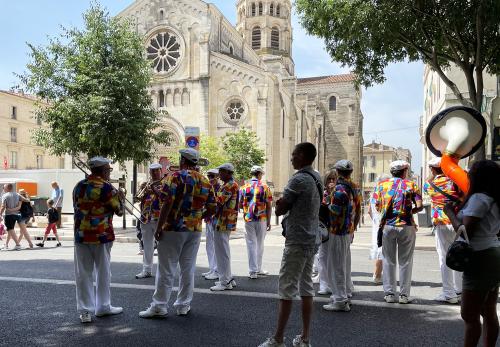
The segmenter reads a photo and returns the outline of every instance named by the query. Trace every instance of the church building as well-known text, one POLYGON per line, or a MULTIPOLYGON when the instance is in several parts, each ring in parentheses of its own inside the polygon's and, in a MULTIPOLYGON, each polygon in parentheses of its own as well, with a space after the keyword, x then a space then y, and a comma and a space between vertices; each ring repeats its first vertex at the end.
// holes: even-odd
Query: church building
POLYGON ((289 157, 295 144, 306 141, 314 143, 318 149, 318 158, 314 167, 323 174, 339 159, 350 159, 355 166, 354 181, 361 184, 363 143, 362 133, 361 93, 355 86, 352 74, 306 78, 298 78, 295 74, 295 66, 292 53, 293 29, 291 24, 292 4, 290 0, 238 0, 236 4, 237 22, 234 27, 215 5, 199 0, 137 0, 118 15, 131 19, 139 33, 144 36, 145 51, 154 71, 154 78, 150 88, 151 96, 157 108, 164 111, 164 128, 174 134, 175 146, 183 144, 185 127, 198 126, 202 134, 219 137, 245 127, 255 132, 266 155, 265 178, 279 195, 293 172, 289 157))

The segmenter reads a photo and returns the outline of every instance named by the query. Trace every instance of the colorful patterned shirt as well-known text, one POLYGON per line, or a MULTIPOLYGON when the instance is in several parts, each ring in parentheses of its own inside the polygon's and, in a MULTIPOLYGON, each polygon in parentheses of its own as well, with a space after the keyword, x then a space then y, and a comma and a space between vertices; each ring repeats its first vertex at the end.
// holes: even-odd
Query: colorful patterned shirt
POLYGON ((114 214, 120 215, 123 207, 118 195, 117 190, 113 188, 111 184, 105 181, 100 177, 91 175, 77 184, 73 191, 74 221, 74 235, 75 243, 94 244, 102 244, 114 241, 115 237, 112 223, 114 214))
POLYGON ((216 222, 216 230, 223 232, 231 232, 236 230, 237 219, 238 213, 238 205, 239 189, 238 184, 232 179, 226 183, 222 184, 217 193, 216 198, 217 203, 216 222))
POLYGON ((146 224, 152 221, 157 221, 159 218, 161 208, 161 204, 159 196, 153 192, 150 192, 145 194, 141 202, 141 214, 142 212, 141 221, 142 223, 146 224))
POLYGON ((272 194, 270 188, 259 180, 253 177, 250 182, 246 184, 240 189, 239 208, 243 209, 244 219, 246 222, 259 221, 267 221, 267 204, 271 204, 272 200, 272 194))
POLYGON ((162 187, 160 191, 160 198, 163 204, 172 204, 171 210, 167 217, 163 230, 170 231, 177 231, 181 232, 185 231, 198 232, 202 232, 202 220, 204 212, 208 211, 209 214, 213 214, 216 208, 214 192, 207 178, 200 173, 194 170, 182 170, 173 173, 165 177, 162 181, 162 187))
MULTIPOLYGON (((423 189, 424 193, 428 195, 431 200, 431 211, 432 221, 433 225, 447 225, 451 224, 450 220, 443 211, 444 206, 451 200, 435 189, 432 186, 429 182, 426 182, 423 189)), ((437 175, 431 182, 444 192, 450 196, 454 197, 457 202, 461 197, 461 193, 456 185, 452 180, 447 177, 443 175, 437 175)))
POLYGON ((422 198, 420 190, 417 184, 413 181, 397 178, 391 178, 378 184, 376 193, 376 206, 381 215, 381 217, 386 214, 386 225, 397 226, 405 226, 416 225, 413 216, 412 211, 413 205, 418 201, 422 201, 422 198), (388 205, 393 194, 392 209, 388 212, 388 205))
POLYGON ((357 226, 355 223, 359 218, 361 211, 361 203, 362 199, 361 192, 358 186, 349 179, 339 178, 335 188, 328 197, 327 202, 330 212, 330 233, 337 235, 353 234, 357 226))

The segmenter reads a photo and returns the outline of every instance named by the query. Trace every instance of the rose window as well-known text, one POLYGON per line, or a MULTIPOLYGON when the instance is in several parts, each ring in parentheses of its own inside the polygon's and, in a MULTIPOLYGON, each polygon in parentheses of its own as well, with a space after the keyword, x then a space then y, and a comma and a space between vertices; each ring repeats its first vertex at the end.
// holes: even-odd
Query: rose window
POLYGON ((226 109, 224 116, 225 121, 230 124, 238 124, 245 114, 245 107, 242 102, 237 100, 232 100, 234 101, 231 101, 227 104, 226 109))
POLYGON ((151 62, 153 69, 158 72, 170 72, 179 64, 181 55, 181 48, 180 39, 171 32, 161 32, 152 37, 147 48, 147 57, 151 62))

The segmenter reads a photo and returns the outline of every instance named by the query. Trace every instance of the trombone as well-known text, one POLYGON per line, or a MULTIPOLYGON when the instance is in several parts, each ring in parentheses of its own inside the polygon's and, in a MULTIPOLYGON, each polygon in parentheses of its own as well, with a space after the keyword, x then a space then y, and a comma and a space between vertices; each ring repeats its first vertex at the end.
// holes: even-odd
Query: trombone
MULTIPOLYGON (((141 210, 136 207, 133 203, 126 198, 125 193, 126 195, 126 190, 122 188, 117 188, 112 185, 112 183, 120 183, 120 180, 111 180, 107 183, 110 183, 112 187, 116 192, 125 211, 134 217, 138 220, 144 219, 144 215, 142 214, 141 210), (127 202, 131 206, 131 207, 127 206, 127 202), (137 216, 137 212, 138 213, 140 217, 137 216)), ((73 157, 73 164, 85 174, 85 177, 88 177, 90 174, 90 168, 84 161, 77 157, 73 157)))

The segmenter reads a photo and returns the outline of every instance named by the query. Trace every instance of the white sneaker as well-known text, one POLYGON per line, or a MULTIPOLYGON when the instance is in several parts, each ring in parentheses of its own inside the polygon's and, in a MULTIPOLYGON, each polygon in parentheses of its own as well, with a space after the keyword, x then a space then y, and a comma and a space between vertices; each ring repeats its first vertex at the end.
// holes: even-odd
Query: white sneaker
POLYGON ((381 277, 373 277, 372 282, 375 285, 381 285, 383 282, 381 277))
POLYGON ((152 277, 152 273, 151 272, 147 272, 143 271, 142 272, 136 275, 135 278, 138 279, 150 278, 152 277))
POLYGON ((257 273, 253 272, 251 273, 250 273, 248 277, 251 279, 257 279, 258 277, 257 273))
POLYGON ((186 316, 190 311, 190 306, 186 306, 178 308, 176 312, 177 316, 186 316))
POLYGON ((293 340, 292 344, 293 346, 294 347, 311 347, 311 345, 309 341, 304 341, 301 335, 297 335, 293 340))
POLYGON ((139 317, 144 318, 162 317, 162 318, 167 316, 167 309, 156 306, 152 304, 151 304, 149 308, 144 311, 139 312, 139 317))
POLYGON ((257 275, 261 276, 265 276, 269 275, 269 271, 265 270, 261 270, 257 272, 257 275))
POLYGON ((350 304, 347 302, 334 302, 336 303, 332 303, 325 305, 323 305, 323 309, 327 311, 342 312, 349 312, 351 309, 350 304))
POLYGON ((396 303, 396 299, 395 295, 391 294, 388 294, 384 296, 384 299, 386 303, 396 303))
POLYGON ((139 250, 137 254, 138 255, 143 255, 144 253, 144 251, 143 250, 139 250))
POLYGON ((217 291, 232 290, 233 288, 230 281, 228 284, 223 284, 222 282, 218 281, 219 282, 215 282, 215 286, 210 287, 210 290, 213 291, 217 291))
POLYGON ((457 297, 447 297, 443 294, 445 293, 441 293, 441 294, 437 296, 434 300, 440 302, 445 302, 451 304, 458 304, 459 302, 459 298, 457 297))
POLYGON ((405 295, 400 295, 399 298, 399 303, 402 304, 408 304, 412 302, 414 300, 405 295))
POLYGON ((321 289, 318 291, 318 295, 331 295, 332 293, 333 292, 329 289, 321 289))
POLYGON ((210 271, 202 273, 202 277, 204 277, 210 274, 213 274, 211 273, 213 272, 210 271))
POLYGON ((16 245, 14 248, 14 250, 19 251, 22 249, 20 245, 16 245))
POLYGON ((233 279, 231 279, 229 283, 234 289, 237 285, 236 281, 233 279))
POLYGON ((312 280, 314 284, 318 284, 320 283, 320 279, 319 274, 317 275, 312 277, 312 280))
POLYGON ((90 323, 92 320, 90 312, 86 311, 85 311, 81 313, 79 317, 81 321, 81 323, 90 323))
POLYGON ((110 309, 107 311, 95 313, 96 317, 100 317, 119 314, 123 312, 123 308, 121 307, 116 307, 110 306, 110 309))
POLYGON ((207 280, 215 280, 219 279, 219 275, 216 273, 212 273, 214 272, 210 273, 203 277, 207 280))
POLYGON ((270 337, 272 338, 269 338, 264 342, 257 347, 285 347, 285 345, 283 342, 279 343, 273 338, 275 337, 270 337))

